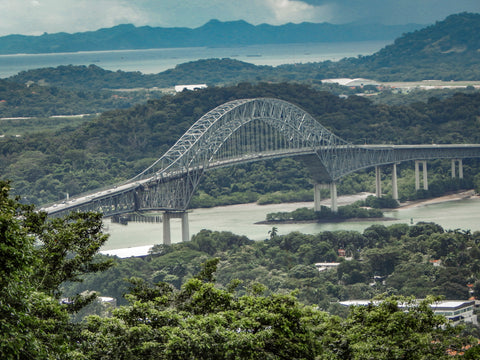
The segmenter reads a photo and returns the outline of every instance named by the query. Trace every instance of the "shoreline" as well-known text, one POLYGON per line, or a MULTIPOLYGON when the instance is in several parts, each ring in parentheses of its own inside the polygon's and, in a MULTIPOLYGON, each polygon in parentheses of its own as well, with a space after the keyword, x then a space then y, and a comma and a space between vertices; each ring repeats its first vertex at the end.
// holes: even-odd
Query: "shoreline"
POLYGON ((406 209, 440 203, 459 200, 466 199, 474 197, 480 197, 476 194, 475 190, 471 189, 472 190, 464 190, 447 194, 439 197, 434 198, 411 201, 401 204, 397 209, 399 210, 406 209))
POLYGON ((285 221, 279 220, 275 220, 267 221, 267 220, 256 222, 255 225, 264 225, 287 224, 308 224, 315 223, 322 224, 333 223, 356 222, 380 221, 392 221, 397 219, 389 217, 375 217, 373 218, 362 218, 334 219, 330 219, 308 220, 289 220, 285 221))

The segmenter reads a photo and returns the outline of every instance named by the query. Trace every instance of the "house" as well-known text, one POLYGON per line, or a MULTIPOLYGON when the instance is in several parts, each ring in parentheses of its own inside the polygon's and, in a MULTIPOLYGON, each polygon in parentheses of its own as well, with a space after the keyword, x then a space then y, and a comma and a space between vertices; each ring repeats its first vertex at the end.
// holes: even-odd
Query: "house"
MULTIPOLYGON (((436 315, 443 315, 453 323, 454 326, 462 322, 466 322, 478 325, 477 317, 474 313, 475 301, 467 300, 468 301, 460 300, 442 300, 444 301, 439 301, 432 304, 430 306, 436 315)), ((373 302, 370 300, 349 300, 340 302, 341 305, 346 306, 350 306, 354 305, 359 306, 366 306, 373 302)), ((399 308, 409 308, 405 305, 399 304, 399 308)))

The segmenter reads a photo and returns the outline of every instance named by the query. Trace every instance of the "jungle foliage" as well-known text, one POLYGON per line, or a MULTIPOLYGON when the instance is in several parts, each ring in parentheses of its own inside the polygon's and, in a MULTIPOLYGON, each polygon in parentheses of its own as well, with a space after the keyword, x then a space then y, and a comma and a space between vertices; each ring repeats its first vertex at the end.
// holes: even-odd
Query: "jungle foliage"
POLYGON ((46 214, 36 212, 33 206, 20 204, 17 199, 10 197, 10 186, 8 182, 0 181, 0 286, 2 290, 0 294, 0 358, 5 359, 40 359, 69 358, 74 352, 74 344, 70 341, 76 334, 70 321, 70 315, 95 299, 95 294, 83 296, 75 293, 69 303, 60 303, 62 292, 60 288, 62 283, 79 281, 83 275, 108 269, 113 263, 112 259, 97 258, 96 254, 108 237, 102 233, 102 222, 101 215, 92 213, 72 214, 62 219, 48 220, 46 214))
POLYGON ((467 299, 470 295, 470 289, 480 290, 480 233, 458 230, 446 231, 441 226, 431 223, 420 223, 410 226, 405 224, 373 225, 361 232, 353 231, 327 231, 312 235, 295 232, 281 235, 275 227, 266 235, 264 241, 252 241, 245 237, 226 232, 203 230, 192 236, 191 241, 168 246, 158 245, 152 248, 150 255, 144 258, 117 259, 116 267, 94 276, 86 276, 82 284, 63 284, 66 295, 94 289, 104 296, 116 297, 123 304, 122 294, 128 292, 128 285, 122 279, 134 276, 139 277, 151 284, 161 281, 167 282, 178 289, 191 277, 200 271, 200 264, 213 257, 220 258, 216 275, 217 284, 225 287, 236 278, 243 282, 237 290, 243 293, 255 282, 262 283, 266 288, 267 293, 286 293, 296 290, 299 301, 333 312, 338 310, 334 304, 339 300, 360 299, 369 299, 381 294, 413 296, 423 298, 428 295, 443 296, 448 299, 467 299), (320 262, 340 262, 339 266, 333 270, 319 272, 313 264, 320 262), (339 256, 339 249, 345 250, 346 258, 339 256))
MULTIPOLYGON (((27 83, 17 83, 0 79, 0 118, 45 117, 63 115, 95 114, 109 110, 116 109, 124 109, 130 107, 134 104, 146 101, 150 96, 155 98, 155 93, 136 92, 122 93, 102 90, 102 88, 94 87, 79 89, 69 89, 66 87, 48 86, 40 80, 39 84, 27 83)), ((156 97, 160 97, 157 93, 156 97)))
MULTIPOLYGON (((419 302, 410 297, 386 297, 376 306, 354 307, 345 318, 329 314, 318 308, 302 304, 290 290, 271 293, 267 287, 255 281, 245 281, 235 278, 222 285, 221 281, 222 269, 218 267, 230 256, 246 259, 262 252, 262 247, 255 249, 251 245, 270 243, 284 253, 291 252, 287 265, 297 284, 319 274, 317 270, 292 265, 294 251, 298 250, 299 241, 288 242, 274 234, 267 242, 253 243, 245 238, 226 233, 201 232, 194 241, 183 244, 196 247, 184 247, 184 254, 194 251, 192 259, 197 271, 177 287, 168 282, 175 278, 157 274, 157 280, 131 277, 133 268, 143 276, 141 262, 148 266, 154 257, 159 260, 182 249, 170 247, 156 247, 157 254, 145 259, 131 259, 128 272, 124 266, 111 268, 112 260, 96 254, 107 238, 101 231, 101 215, 92 213, 74 214, 48 221, 45 214, 10 197, 9 182, 0 182, 0 284, 2 288, 0 295, 0 358, 5 359, 175 359, 183 358, 214 359, 286 358, 291 359, 362 359, 374 355, 379 359, 405 358, 414 359, 434 358, 447 360, 451 351, 462 351, 467 359, 478 355, 477 339, 457 327, 451 327, 443 316, 434 315, 429 305, 438 299, 431 297, 419 302), (93 278, 95 272, 118 269, 116 280, 127 284, 126 304, 112 310, 108 316, 90 315, 80 322, 74 322, 72 315, 94 300, 97 293, 82 293, 60 301, 65 284, 93 278), (131 278, 127 282, 117 276, 121 272, 131 278), (401 308, 400 304, 409 304, 408 312, 401 308), (199 254, 203 261, 197 264, 199 254), (222 258, 211 255, 218 253, 222 258)), ((171 256, 172 264, 180 270, 184 263, 171 256)), ((438 226, 430 225, 427 230, 441 232, 438 226)), ((471 240, 470 233, 456 244, 471 240)), ((412 237, 424 229, 413 230, 412 237)), ((272 268, 282 268, 280 263, 272 268)))

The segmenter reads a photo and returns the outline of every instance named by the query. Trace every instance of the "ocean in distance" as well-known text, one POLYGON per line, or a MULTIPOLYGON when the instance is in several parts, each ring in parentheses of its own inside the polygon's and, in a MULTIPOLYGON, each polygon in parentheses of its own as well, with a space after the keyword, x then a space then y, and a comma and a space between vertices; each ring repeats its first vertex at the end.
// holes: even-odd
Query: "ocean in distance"
POLYGON ((201 59, 220 58, 230 58, 259 65, 277 66, 283 64, 318 62, 328 60, 337 61, 343 58, 370 55, 394 41, 370 41, 325 43, 277 44, 255 45, 236 47, 210 47, 170 48, 139 50, 122 50, 66 53, 32 54, 0 55, 0 78, 7 78, 23 71, 40 68, 55 67, 62 65, 88 65, 93 64, 107 70, 115 71, 120 70, 128 72, 133 71, 139 71, 145 74, 156 74, 172 68, 179 64, 201 59))

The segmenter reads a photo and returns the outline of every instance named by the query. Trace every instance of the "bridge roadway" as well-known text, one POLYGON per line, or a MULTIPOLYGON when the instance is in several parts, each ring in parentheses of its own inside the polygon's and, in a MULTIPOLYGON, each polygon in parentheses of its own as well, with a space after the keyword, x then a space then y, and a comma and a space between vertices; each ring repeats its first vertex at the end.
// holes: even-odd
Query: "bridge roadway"
MULTIPOLYGON (((367 145, 355 146, 359 153, 368 156, 372 152, 381 151, 386 152, 385 156, 381 157, 380 161, 370 162, 349 172, 369 167, 400 163, 406 161, 440 159, 459 159, 480 157, 480 144, 443 144, 421 145, 384 145, 367 145)), ((166 182, 185 176, 188 172, 200 170, 196 168, 182 171, 174 171, 157 174, 147 178, 112 186, 98 191, 85 194, 57 203, 46 206, 40 209, 51 215, 91 208, 88 204, 102 204, 104 200, 122 196, 127 193, 135 192, 159 181, 166 182)), ((324 166, 318 161, 313 163, 310 158, 321 159, 316 155, 323 150, 300 149, 279 150, 255 154, 248 154, 235 158, 213 162, 209 164, 207 171, 213 169, 245 163, 284 157, 298 157, 303 160, 310 169, 313 176, 317 183, 332 182, 323 171, 316 171, 324 166)), ((106 217, 135 211, 140 211, 144 209, 126 208, 122 209, 118 208, 111 212, 105 212, 106 217)), ((335 151, 340 158, 343 150, 350 150, 352 146, 338 146, 335 151)), ((161 206, 147 210, 169 211, 184 210, 182 209, 170 209, 166 207, 161 206)))

